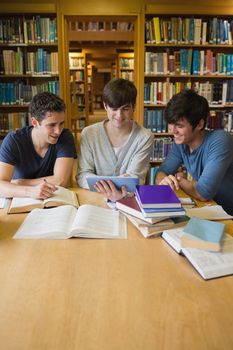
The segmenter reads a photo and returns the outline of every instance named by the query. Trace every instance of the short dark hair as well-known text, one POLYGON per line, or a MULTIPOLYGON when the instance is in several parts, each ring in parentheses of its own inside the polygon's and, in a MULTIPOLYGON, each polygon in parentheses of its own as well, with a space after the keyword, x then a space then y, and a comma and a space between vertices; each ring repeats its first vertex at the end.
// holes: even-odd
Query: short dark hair
POLYGON ((49 92, 43 92, 35 95, 32 99, 29 107, 29 111, 31 115, 31 117, 33 117, 40 122, 44 119, 46 118, 46 114, 49 112, 65 112, 66 108, 64 101, 61 98, 54 94, 49 92))
POLYGON ((131 81, 124 79, 119 78, 115 78, 108 82, 105 86, 103 92, 103 102, 107 105, 112 108, 118 108, 122 106, 130 104, 134 107, 136 103, 137 91, 136 87, 135 86, 131 81))
POLYGON ((199 95, 193 90, 186 89, 178 93, 173 96, 168 103, 165 112, 165 117, 166 121, 170 124, 175 124, 179 119, 184 118, 191 124, 193 129, 198 125, 201 119, 205 120, 204 121, 204 126, 205 128, 206 121, 209 114, 209 108, 208 101, 204 97, 199 95))

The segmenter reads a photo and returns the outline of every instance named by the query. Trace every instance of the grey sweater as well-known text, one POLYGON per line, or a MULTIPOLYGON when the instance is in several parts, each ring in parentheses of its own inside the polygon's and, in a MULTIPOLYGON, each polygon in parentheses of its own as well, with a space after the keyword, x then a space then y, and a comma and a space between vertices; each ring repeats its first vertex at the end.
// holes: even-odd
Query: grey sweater
POLYGON ((117 157, 106 133, 104 126, 105 121, 103 121, 84 128, 81 134, 80 145, 80 150, 78 160, 78 169, 77 182, 80 187, 87 188, 86 175, 99 175, 118 176, 127 173, 132 176, 138 176, 140 180, 140 183, 144 183, 149 166, 150 158, 152 154, 153 142, 154 138, 152 133, 148 130, 134 122, 132 133, 125 145, 124 145, 119 157, 117 157))

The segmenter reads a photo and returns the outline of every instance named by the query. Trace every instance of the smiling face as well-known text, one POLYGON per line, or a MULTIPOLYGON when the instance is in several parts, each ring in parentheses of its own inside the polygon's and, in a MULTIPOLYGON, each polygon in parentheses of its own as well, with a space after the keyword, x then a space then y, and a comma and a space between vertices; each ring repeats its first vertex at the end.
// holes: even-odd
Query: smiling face
POLYGON ((174 124, 169 124, 168 127, 169 131, 174 134, 174 140, 176 144, 184 144, 189 145, 190 149, 194 149, 195 148, 200 144, 203 137, 203 129, 204 121, 205 120, 201 119, 198 125, 194 128, 192 126, 187 120, 186 118, 181 118, 174 124))
POLYGON ((104 106, 107 112, 108 118, 113 127, 120 129, 125 127, 125 126, 129 127, 128 126, 131 122, 132 117, 133 115, 134 109, 132 105, 125 105, 118 108, 112 108, 106 105, 104 106))
POLYGON ((63 112, 47 112, 46 116, 41 122, 37 121, 33 116, 32 119, 32 125, 33 125, 35 130, 36 130, 37 137, 41 145, 42 144, 56 144, 60 135, 61 135, 62 131, 64 127, 65 113, 63 112))

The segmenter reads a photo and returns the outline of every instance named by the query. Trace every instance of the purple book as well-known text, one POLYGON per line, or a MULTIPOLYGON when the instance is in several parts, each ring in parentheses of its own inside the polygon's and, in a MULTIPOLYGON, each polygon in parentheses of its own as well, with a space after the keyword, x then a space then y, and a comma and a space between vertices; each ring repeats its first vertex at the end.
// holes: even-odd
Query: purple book
POLYGON ((137 185, 136 188, 136 195, 139 203, 142 208, 181 208, 181 203, 179 199, 175 193, 171 188, 170 186, 166 185, 137 185))

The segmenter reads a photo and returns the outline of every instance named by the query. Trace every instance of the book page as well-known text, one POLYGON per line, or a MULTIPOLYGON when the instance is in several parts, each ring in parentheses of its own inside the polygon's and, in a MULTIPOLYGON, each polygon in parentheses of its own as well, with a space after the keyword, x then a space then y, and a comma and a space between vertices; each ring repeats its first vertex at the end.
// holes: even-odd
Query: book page
POLYGON ((71 230, 72 223, 77 212, 76 208, 72 206, 61 206, 56 208, 48 209, 35 209, 30 212, 18 230, 13 238, 18 239, 22 238, 35 239, 42 239, 46 238, 51 239, 62 239, 71 237, 69 234, 71 230))
POLYGON ((14 208, 28 207, 33 206, 42 207, 43 205, 42 200, 33 198, 25 197, 26 198, 18 197, 14 197, 11 202, 11 207, 14 208))
POLYGON ((8 198, 0 197, 0 209, 6 208, 8 206, 10 199, 8 198))
POLYGON ((58 189, 54 192, 53 196, 45 200, 44 201, 46 207, 53 206, 61 204, 74 205, 72 206, 78 207, 78 202, 76 194, 72 191, 66 188, 59 186, 58 185, 58 189))
POLYGON ((164 230, 162 234, 162 238, 168 243, 169 243, 174 250, 179 253, 181 252, 181 238, 183 234, 183 229, 181 228, 176 228, 178 229, 174 229, 164 230))
POLYGON ((187 208, 185 207, 190 208, 195 207, 196 204, 193 198, 187 197, 179 197, 181 203, 184 208, 187 208))
POLYGON ((219 220, 232 219, 233 217, 227 214, 220 205, 216 205, 210 206, 207 205, 200 208, 196 208, 186 209, 186 215, 190 217, 194 216, 202 219, 211 220, 219 220))
POLYGON ((101 238, 127 238, 127 230, 126 221, 123 215, 116 211, 95 206, 86 204, 79 207, 78 212, 72 226, 72 232, 74 236, 86 237, 101 238))
POLYGON ((207 279, 212 278, 218 277, 230 274, 233 274, 233 237, 227 234, 226 233, 223 241, 222 250, 219 252, 209 252, 194 248, 183 248, 182 250, 184 254, 187 258, 202 276, 202 277, 207 279))

